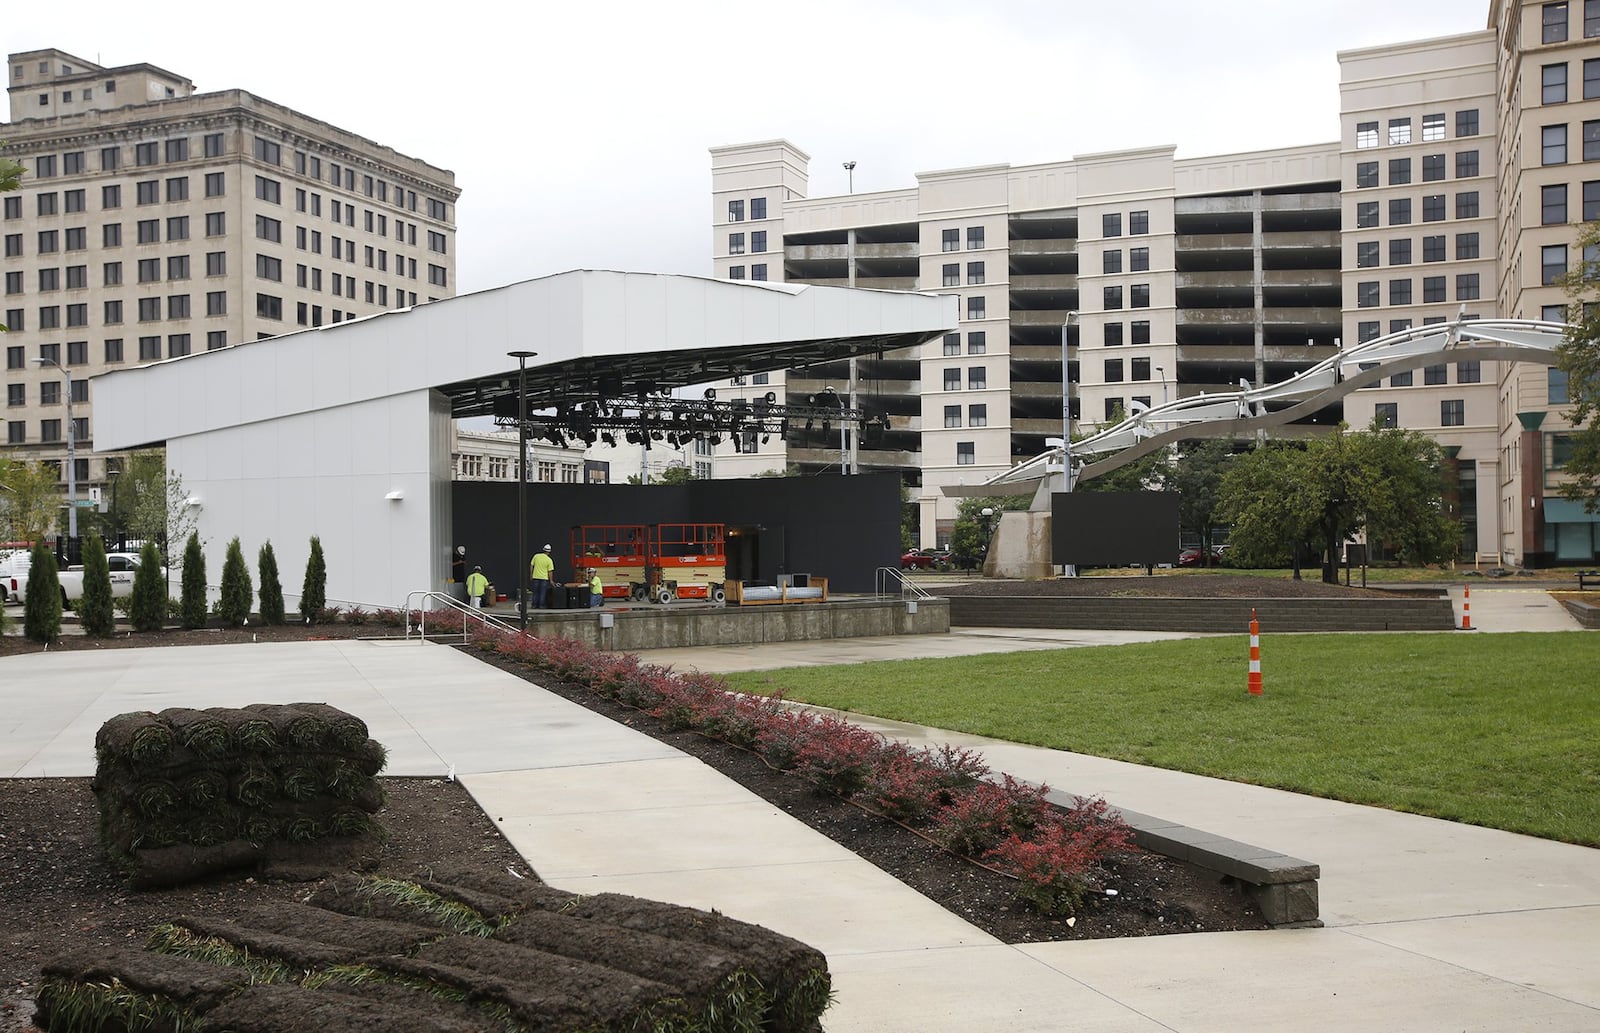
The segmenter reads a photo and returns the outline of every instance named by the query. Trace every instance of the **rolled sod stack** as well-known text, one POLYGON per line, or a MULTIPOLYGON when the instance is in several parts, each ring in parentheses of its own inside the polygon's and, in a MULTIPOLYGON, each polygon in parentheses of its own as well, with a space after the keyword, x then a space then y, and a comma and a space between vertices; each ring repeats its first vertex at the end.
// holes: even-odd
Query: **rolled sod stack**
POLYGON ((310 878, 364 864, 381 847, 382 829, 373 817, 383 805, 383 792, 377 777, 385 764, 385 752, 358 718, 325 704, 300 703, 197 710, 184 708, 122 714, 106 722, 97 733, 94 790, 99 806, 102 843, 136 888, 178 885, 228 870, 251 869, 289 878, 310 878))

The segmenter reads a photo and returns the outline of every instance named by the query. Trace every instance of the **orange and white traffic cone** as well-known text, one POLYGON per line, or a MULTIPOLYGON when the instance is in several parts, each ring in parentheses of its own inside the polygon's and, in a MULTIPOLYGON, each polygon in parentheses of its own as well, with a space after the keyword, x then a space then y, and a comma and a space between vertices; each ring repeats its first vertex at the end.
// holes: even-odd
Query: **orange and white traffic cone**
POLYGON ((1471 624, 1470 611, 1470 585, 1463 586, 1463 596, 1462 621, 1459 630, 1474 630, 1471 624))
POLYGON ((1263 692, 1260 658, 1259 625, 1255 609, 1253 607, 1250 626, 1249 669, 1247 680, 1247 690, 1249 695, 1260 697, 1263 692))

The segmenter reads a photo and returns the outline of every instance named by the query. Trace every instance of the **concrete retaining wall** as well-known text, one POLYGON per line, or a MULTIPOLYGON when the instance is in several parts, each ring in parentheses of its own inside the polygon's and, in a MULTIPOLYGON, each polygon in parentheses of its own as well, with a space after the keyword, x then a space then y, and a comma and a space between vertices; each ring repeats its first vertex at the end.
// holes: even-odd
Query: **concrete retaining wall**
POLYGON ((950 623, 958 627, 997 627, 1108 630, 1137 630, 1228 633, 1246 631, 1254 608, 1264 630, 1283 632, 1450 630, 1455 625, 1452 604, 1447 595, 1434 598, 1312 598, 1305 599, 1237 598, 1087 597, 1027 596, 1024 590, 1013 596, 950 596, 950 623))
POLYGON ((716 607, 654 607, 623 610, 534 611, 528 629, 537 636, 573 639, 605 650, 632 651, 662 648, 820 640, 873 636, 947 633, 951 625, 948 599, 920 600, 914 614, 900 599, 886 600, 865 599, 827 602, 716 607), (602 628, 602 615, 612 618, 613 628, 602 628))
POLYGON ((1586 629, 1600 629, 1600 605, 1579 600, 1563 599, 1561 601, 1566 610, 1573 615, 1580 625, 1586 629))

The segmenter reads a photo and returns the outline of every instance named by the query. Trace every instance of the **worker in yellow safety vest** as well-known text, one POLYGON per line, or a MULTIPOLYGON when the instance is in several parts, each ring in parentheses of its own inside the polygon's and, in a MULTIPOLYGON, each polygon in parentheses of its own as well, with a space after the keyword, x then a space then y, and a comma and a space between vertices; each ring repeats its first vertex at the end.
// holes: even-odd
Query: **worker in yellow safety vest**
POLYGON ((546 544, 541 551, 535 554, 530 563, 530 576, 533 591, 532 607, 536 609, 547 608, 551 582, 555 566, 552 554, 552 545, 546 544))

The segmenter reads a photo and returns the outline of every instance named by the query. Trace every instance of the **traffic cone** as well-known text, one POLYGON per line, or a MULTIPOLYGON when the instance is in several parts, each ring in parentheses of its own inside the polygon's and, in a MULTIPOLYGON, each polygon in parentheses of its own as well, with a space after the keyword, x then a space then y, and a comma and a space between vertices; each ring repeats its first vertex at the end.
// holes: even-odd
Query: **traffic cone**
POLYGON ((1463 587, 1463 600, 1462 621, 1459 630, 1474 630, 1471 624, 1470 611, 1470 584, 1463 587))
POLYGON ((1253 607, 1250 626, 1249 671, 1247 679, 1247 690, 1249 695, 1260 697, 1263 692, 1260 658, 1259 627, 1256 611, 1253 607))

